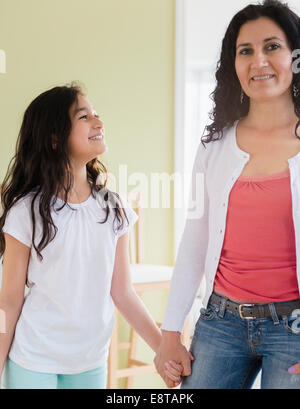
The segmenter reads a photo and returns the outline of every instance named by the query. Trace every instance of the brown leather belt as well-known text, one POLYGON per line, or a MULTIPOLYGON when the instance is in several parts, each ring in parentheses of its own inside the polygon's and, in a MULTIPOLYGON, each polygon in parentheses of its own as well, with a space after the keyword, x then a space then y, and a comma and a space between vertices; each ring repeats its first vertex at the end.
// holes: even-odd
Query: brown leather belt
POLYGON ((252 319, 261 318, 272 317, 272 314, 270 306, 273 304, 275 308, 277 316, 283 316, 291 314, 295 309, 300 309, 300 299, 289 301, 283 302, 279 302, 264 304, 240 303, 231 300, 214 292, 213 292, 209 300, 211 302, 216 305, 221 306, 225 301, 225 309, 237 314, 243 319, 252 319))

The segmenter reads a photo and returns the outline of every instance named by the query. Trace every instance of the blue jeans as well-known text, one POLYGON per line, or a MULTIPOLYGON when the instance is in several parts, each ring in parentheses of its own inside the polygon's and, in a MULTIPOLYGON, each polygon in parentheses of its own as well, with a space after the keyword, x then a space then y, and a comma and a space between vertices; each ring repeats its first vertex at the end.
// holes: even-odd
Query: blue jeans
POLYGON ((192 375, 183 378, 181 389, 250 389, 260 369, 262 370, 261 383, 261 389, 300 389, 300 375, 291 375, 287 369, 300 361, 300 333, 296 333, 291 327, 295 328, 295 319, 292 315, 280 317, 273 310, 273 318, 268 318, 245 320, 236 314, 209 302, 207 309, 201 309, 201 314, 197 322, 190 350, 195 359, 192 363, 192 375))

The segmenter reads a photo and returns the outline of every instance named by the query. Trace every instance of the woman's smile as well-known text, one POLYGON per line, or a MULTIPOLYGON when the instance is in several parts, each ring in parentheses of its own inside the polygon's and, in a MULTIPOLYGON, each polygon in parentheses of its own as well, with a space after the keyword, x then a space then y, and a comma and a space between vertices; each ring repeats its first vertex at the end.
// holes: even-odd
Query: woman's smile
POLYGON ((267 75, 255 76, 250 79, 254 82, 263 82, 271 80, 276 77, 274 76, 276 75, 269 74, 271 75, 267 75))

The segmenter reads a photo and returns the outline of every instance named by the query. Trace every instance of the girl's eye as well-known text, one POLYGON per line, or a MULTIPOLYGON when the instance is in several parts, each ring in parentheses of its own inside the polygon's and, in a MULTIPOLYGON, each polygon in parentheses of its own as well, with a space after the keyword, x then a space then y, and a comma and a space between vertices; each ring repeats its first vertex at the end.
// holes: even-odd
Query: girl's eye
POLYGON ((87 119, 87 115, 84 115, 79 118, 80 119, 84 119, 82 118, 87 119))

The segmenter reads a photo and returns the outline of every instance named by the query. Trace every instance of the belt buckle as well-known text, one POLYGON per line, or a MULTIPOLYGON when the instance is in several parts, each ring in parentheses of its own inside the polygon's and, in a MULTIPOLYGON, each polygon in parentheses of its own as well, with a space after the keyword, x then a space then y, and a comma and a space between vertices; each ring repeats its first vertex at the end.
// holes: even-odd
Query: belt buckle
POLYGON ((257 317, 244 317, 243 314, 243 310, 241 310, 245 307, 252 307, 255 305, 253 304, 240 304, 238 309, 240 318, 248 320, 254 319, 257 317))

